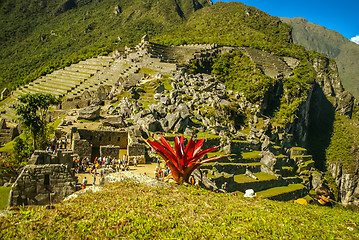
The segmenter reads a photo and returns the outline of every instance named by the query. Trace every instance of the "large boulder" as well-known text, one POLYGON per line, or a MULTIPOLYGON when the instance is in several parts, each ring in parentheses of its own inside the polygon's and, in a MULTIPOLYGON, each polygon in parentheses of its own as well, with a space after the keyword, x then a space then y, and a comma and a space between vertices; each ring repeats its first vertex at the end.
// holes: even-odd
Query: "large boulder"
POLYGON ((262 151, 262 155, 261 162, 262 163, 266 166, 271 170, 273 170, 275 165, 276 165, 277 161, 277 160, 273 153, 269 151, 262 151))
POLYGON ((103 122, 102 122, 104 127, 108 126, 111 127, 118 128, 122 128, 126 127, 126 123, 124 122, 122 117, 108 117, 107 119, 103 120, 103 122))
POLYGON ((163 93, 165 89, 164 85, 162 84, 155 89, 155 93, 163 93))
POLYGON ((77 119, 78 118, 79 119, 93 120, 99 118, 100 116, 101 107, 99 106, 90 106, 83 108, 79 110, 77 119))

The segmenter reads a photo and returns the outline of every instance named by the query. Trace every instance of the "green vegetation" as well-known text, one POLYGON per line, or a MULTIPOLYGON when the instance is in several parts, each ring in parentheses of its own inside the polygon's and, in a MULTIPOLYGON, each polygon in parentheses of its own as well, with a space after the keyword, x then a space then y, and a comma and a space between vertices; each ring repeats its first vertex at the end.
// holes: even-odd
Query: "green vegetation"
POLYGON ((46 148, 48 141, 49 135, 53 129, 50 129, 47 123, 46 117, 50 106, 60 103, 61 101, 60 99, 55 97, 54 95, 37 93, 38 94, 29 94, 21 95, 18 99, 21 104, 16 106, 16 113, 20 116, 20 120, 23 125, 30 133, 32 138, 33 144, 33 149, 42 149, 46 148))
POLYGON ((11 188, 12 187, 4 187, 0 186, 0 210, 6 209, 8 205, 8 199, 11 188))
POLYGON ((359 226, 359 213, 337 208, 333 209, 315 206, 278 202, 255 198, 251 199, 224 194, 218 194, 204 190, 181 186, 166 188, 154 188, 133 183, 118 183, 105 186, 104 192, 88 193, 76 199, 54 205, 54 209, 46 207, 30 207, 11 212, 2 222, 0 226, 0 236, 4 239, 24 239, 37 238, 48 239, 117 238, 140 239, 212 239, 233 238, 256 239, 355 239, 359 238, 359 234, 357 230, 359 226))
POLYGON ((235 175, 234 177, 234 181, 240 183, 248 182, 265 181, 277 179, 277 177, 273 175, 262 172, 258 172, 253 174, 258 178, 258 180, 251 178, 243 174, 235 175))
POLYGON ((301 184, 290 184, 287 186, 271 188, 260 192, 258 194, 259 197, 263 197, 267 198, 273 196, 293 191, 298 190, 305 188, 305 186, 301 184))
POLYGON ((357 167, 359 154, 358 150, 359 136, 359 131, 356 125, 350 124, 350 120, 342 116, 336 115, 333 132, 329 146, 326 151, 327 162, 332 163, 336 163, 340 164, 351 173, 355 172, 357 167))
POLYGON ((319 52, 326 55, 330 58, 335 59, 344 88, 353 94, 357 98, 359 98, 359 92, 357 88, 357 85, 359 73, 359 69, 357 64, 352 64, 358 62, 359 50, 358 45, 345 38, 339 33, 322 27, 313 23, 311 23, 300 18, 281 18, 282 21, 289 24, 293 27, 293 42, 300 44, 308 49, 319 52))
POLYGON ((260 158, 261 156, 260 154, 262 153, 259 151, 253 151, 251 152, 245 152, 241 153, 243 159, 251 159, 260 158))
POLYGON ((201 0, 194 2, 186 0, 162 0, 158 1, 151 0, 144 2, 140 0, 125 0, 89 1, 85 0, 73 1, 54 0, 48 1, 18 1, 6 0, 1 2, 0 14, 5 20, 0 22, 0 38, 2 45, 0 52, 0 89, 6 86, 15 87, 29 82, 43 75, 77 62, 97 55, 106 55, 116 47, 122 48, 126 45, 132 45, 137 44, 145 33, 153 36, 180 26, 197 8, 208 5, 207 1, 201 0))
POLYGON ((250 59, 247 55, 239 51, 235 52, 221 55, 215 59, 213 66, 212 74, 217 77, 216 79, 224 83, 231 89, 241 92, 245 94, 246 98, 252 102, 256 102, 259 98, 263 97, 269 86, 274 84, 274 79, 271 78, 263 74, 255 65, 250 59))

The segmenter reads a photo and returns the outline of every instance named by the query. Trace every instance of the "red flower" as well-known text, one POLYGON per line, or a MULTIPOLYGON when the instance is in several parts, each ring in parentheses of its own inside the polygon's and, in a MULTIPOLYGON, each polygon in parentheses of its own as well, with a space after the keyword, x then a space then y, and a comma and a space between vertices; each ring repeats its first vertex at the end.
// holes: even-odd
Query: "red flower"
POLYGON ((156 153, 160 155, 166 162, 171 171, 172 175, 174 179, 178 184, 182 184, 185 182, 187 182, 192 172, 197 168, 204 163, 228 156, 229 155, 215 156, 199 161, 204 155, 217 149, 219 146, 214 147, 206 149, 201 151, 204 141, 204 139, 196 140, 192 140, 193 136, 188 142, 186 148, 184 145, 184 138, 182 135, 179 139, 176 135, 175 140, 175 152, 171 146, 165 138, 161 135, 160 141, 153 141, 147 140, 147 142, 156 153))

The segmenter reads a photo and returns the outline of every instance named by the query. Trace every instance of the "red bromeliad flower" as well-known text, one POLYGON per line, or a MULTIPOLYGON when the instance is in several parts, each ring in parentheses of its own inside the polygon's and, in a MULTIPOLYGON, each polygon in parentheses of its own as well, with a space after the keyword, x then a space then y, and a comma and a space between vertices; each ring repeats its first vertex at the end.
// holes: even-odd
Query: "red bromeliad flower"
POLYGON ((199 161, 204 155, 217 149, 219 146, 214 147, 210 148, 200 151, 204 143, 204 139, 196 140, 192 140, 193 137, 189 140, 185 148, 184 142, 184 138, 182 135, 179 139, 176 135, 175 140, 175 152, 171 146, 165 138, 161 135, 160 141, 153 141, 147 140, 147 142, 156 153, 160 155, 166 162, 171 171, 172 175, 174 179, 178 184, 182 184, 185 182, 187 182, 192 172, 197 168, 204 163, 218 159, 228 155, 210 157, 201 161, 199 161))

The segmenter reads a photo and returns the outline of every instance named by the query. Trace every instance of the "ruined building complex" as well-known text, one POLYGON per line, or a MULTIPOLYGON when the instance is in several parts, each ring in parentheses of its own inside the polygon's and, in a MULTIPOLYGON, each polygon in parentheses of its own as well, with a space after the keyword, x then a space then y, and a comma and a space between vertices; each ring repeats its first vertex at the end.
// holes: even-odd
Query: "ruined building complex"
POLYGON ((73 164, 73 151, 61 150, 55 155, 54 155, 45 151, 35 151, 28 163, 24 168, 12 187, 9 198, 9 207, 17 205, 43 205, 51 203, 55 203, 63 200, 67 196, 75 192, 76 190, 77 179, 75 177, 74 173, 71 169, 73 164))

